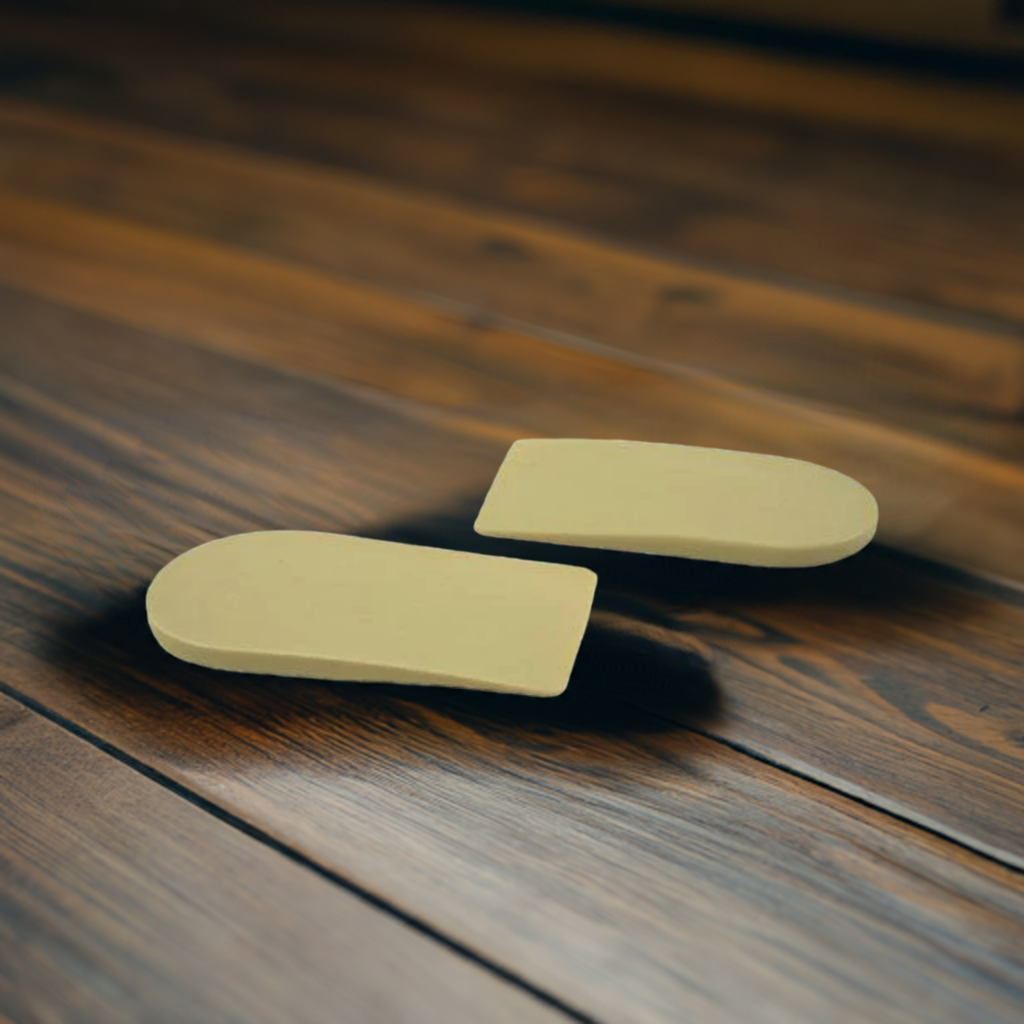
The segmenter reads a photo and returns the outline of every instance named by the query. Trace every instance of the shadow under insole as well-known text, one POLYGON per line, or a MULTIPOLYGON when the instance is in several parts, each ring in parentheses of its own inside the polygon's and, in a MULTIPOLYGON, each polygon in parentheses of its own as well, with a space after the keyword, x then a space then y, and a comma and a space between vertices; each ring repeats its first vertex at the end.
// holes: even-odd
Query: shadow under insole
POLYGON ((705 660, 697 649, 669 646, 596 623, 587 629, 566 693, 550 699, 435 687, 335 682, 223 672, 187 664, 162 651, 151 634, 145 613, 145 587, 139 587, 92 614, 62 620, 51 635, 47 653, 51 663, 66 670, 81 697, 147 734, 147 742, 174 748, 178 755, 199 754, 204 761, 221 748, 236 760, 243 747, 228 738, 244 736, 256 751, 270 755, 278 747, 305 743, 315 750, 340 732, 375 732, 384 737, 382 753, 409 729, 443 732, 445 727, 422 716, 438 713, 493 739, 499 733, 506 744, 530 737, 613 736, 680 729, 679 721, 705 722, 718 712, 718 691, 705 660))
POLYGON ((587 566, 600 577, 592 614, 567 691, 557 698, 535 698, 452 689, 376 684, 340 683, 218 672, 182 663, 159 649, 148 627, 141 585, 95 610, 51 623, 49 658, 72 673, 86 699, 115 707, 136 726, 169 743, 188 746, 199 719, 222 722, 220 727, 200 729, 207 752, 215 735, 245 730, 260 749, 333 730, 356 729, 369 720, 386 732, 423 726, 425 714, 441 714, 487 733, 502 732, 509 744, 531 733, 618 735, 677 730, 689 725, 708 729, 726 713, 710 652, 672 613, 724 604, 750 609, 790 602, 884 609, 896 603, 927 604, 944 601, 929 580, 896 560, 867 553, 820 569, 775 570, 486 538, 471 529, 481 500, 475 496, 433 513, 361 532, 380 539, 587 566))

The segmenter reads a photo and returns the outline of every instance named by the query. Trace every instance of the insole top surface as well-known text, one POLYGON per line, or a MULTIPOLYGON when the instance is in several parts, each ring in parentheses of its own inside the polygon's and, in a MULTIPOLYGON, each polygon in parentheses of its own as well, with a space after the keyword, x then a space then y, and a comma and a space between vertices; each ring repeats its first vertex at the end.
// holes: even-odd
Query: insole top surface
POLYGON ((765 566, 791 567, 824 564, 850 555, 869 542, 877 525, 877 504, 869 491, 856 481, 833 470, 807 462, 773 456, 705 448, 623 441, 564 439, 531 439, 514 443, 497 475, 475 525, 483 535, 765 566))
POLYGON ((330 679, 446 685, 553 696, 565 688, 589 615, 597 577, 587 569, 323 533, 275 531, 237 535, 210 542, 182 554, 158 572, 147 594, 147 610, 153 634, 167 651, 184 660, 220 669, 330 679))

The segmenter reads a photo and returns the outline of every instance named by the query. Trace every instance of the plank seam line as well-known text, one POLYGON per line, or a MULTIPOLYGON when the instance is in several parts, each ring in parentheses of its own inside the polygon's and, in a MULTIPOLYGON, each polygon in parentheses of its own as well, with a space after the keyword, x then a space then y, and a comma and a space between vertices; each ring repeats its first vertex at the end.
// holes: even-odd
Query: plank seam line
MULTIPOLYGON (((733 740, 728 739, 703 729, 692 726, 683 726, 693 732, 772 768, 826 790, 873 811, 882 814, 958 847, 968 852, 1016 873, 1024 875, 1024 866, 1003 859, 999 856, 973 845, 968 841, 949 834, 890 808, 872 802, 868 799, 846 790, 837 785, 815 777, 783 762, 777 761, 767 755, 733 740)), ((666 716, 644 709, 660 718, 671 721, 666 716)))
POLYGON ((81 726, 0 680, 0 693, 6 696, 121 763, 225 824, 332 883, 344 889, 375 908, 397 919, 414 930, 509 983, 570 1018, 583 1024, 600 1024, 596 1019, 567 1004, 514 972, 488 959, 391 903, 327 868, 229 811, 223 808, 81 726))

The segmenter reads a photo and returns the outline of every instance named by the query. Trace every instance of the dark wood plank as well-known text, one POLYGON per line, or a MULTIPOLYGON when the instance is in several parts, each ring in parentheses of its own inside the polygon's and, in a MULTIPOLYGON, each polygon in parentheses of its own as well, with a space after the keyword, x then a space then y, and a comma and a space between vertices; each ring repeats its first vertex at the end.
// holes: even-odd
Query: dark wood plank
POLYGON ((675 370, 671 365, 631 361, 619 352, 544 333, 446 303, 432 305, 204 242, 0 193, 0 279, 133 325, 167 332, 260 360, 372 386, 465 412, 503 426, 505 438, 519 433, 619 437, 735 448, 808 459, 847 472, 873 489, 881 507, 880 538, 905 549, 1024 581, 1024 469, 860 419, 791 403, 762 392, 675 370))
POLYGON ((5 228, 39 241, 51 235, 27 196, 43 197, 205 237, 422 295, 435 293, 495 314, 582 336, 634 352, 824 402, 845 404, 887 421, 1024 459, 1024 427, 1015 421, 969 415, 969 409, 1010 414, 1024 408, 1024 339, 983 322, 936 317, 920 307, 881 305, 657 258, 518 218, 491 213, 306 164, 270 159, 120 124, 8 102, 0 106, 0 183, 18 193, 4 204, 19 221, 5 228))
MULTIPOLYGON (((647 623, 632 643, 593 634, 567 698, 544 702, 219 675, 175 662, 156 649, 141 617, 141 587, 168 555, 207 536, 258 526, 326 528, 405 537, 437 533, 454 496, 468 495, 502 455, 501 443, 438 423, 408 403, 357 396, 7 293, 4 298, 2 534, 4 680, 197 792, 586 1012, 608 1020, 747 1020, 752 1006, 785 1020, 895 1020, 924 1013, 934 1020, 1016 1020, 1024 1003, 1024 877, 976 854, 623 703, 621 691, 660 691, 696 722, 713 720, 714 686, 721 687, 728 716, 733 682, 727 671, 711 689, 695 646, 672 647, 647 623)), ((947 644, 916 635, 900 662, 959 664, 947 644)), ((815 744, 840 741, 846 723, 805 717, 799 727, 815 744)), ((632 600, 652 599, 647 560, 633 558, 624 573, 632 600)), ((967 763, 954 800, 975 812, 974 772, 967 763)), ((968 592, 976 630, 999 630, 998 620, 968 592)), ((1015 827, 1019 799, 984 824, 993 831, 1015 827)), ((849 611, 866 624, 905 613, 871 606, 849 611)), ((943 605, 923 593, 916 608, 935 618, 943 605)), ((620 595, 605 615, 631 616, 620 595)))
POLYGON ((885 134, 1020 152, 1024 146, 1012 127, 1024 110, 1019 89, 977 82, 966 89, 937 75, 882 69, 874 65, 775 51, 769 46, 753 46, 679 34, 666 35, 569 17, 544 17, 511 11, 473 11, 471 5, 443 6, 398 2, 341 13, 333 3, 306 3, 299 13, 276 0, 266 0, 258 6, 237 4, 220 22, 221 27, 241 24, 267 38, 345 42, 357 32, 371 42, 406 55, 427 54, 444 61, 484 69, 499 68, 522 76, 568 83, 619 87, 629 91, 701 100, 719 106, 885 134))
MULTIPOLYGON (((516 43, 499 22, 463 33, 434 12, 419 16, 415 31, 403 33, 386 11, 372 29, 331 49, 322 34, 291 50, 232 37, 113 24, 10 17, 5 38, 25 70, 7 85, 7 92, 112 113, 167 127, 308 157, 584 226, 671 251, 952 309, 975 311, 1017 325, 1024 323, 1024 234, 1021 154, 945 145, 909 138, 910 127, 954 123, 960 103, 971 109, 963 123, 996 126, 1003 139, 1019 138, 1021 100, 964 87, 926 86, 895 137, 850 130, 840 112, 859 96, 883 118, 900 103, 874 92, 881 79, 863 73, 835 106, 838 113, 808 126, 781 109, 776 116, 732 109, 721 96, 680 98, 670 89, 651 92, 618 84, 618 62, 609 58, 617 38, 607 35, 591 75, 558 80, 550 61, 553 38, 535 25, 516 43), (509 52, 524 66, 499 71, 509 52), (395 34, 405 39, 406 50, 388 49, 395 34), (446 37, 462 55, 440 54, 446 37), (530 66, 530 49, 549 54, 530 66)), ((830 69, 800 69, 792 93, 830 105, 830 69)), ((686 47, 665 42, 682 80, 698 67, 686 47)), ((584 32, 578 44, 556 47, 561 62, 587 51, 584 32)))
POLYGON ((0 694, 0 1006, 0 1020, 28 1021, 421 1021, 427 1004, 444 1020, 563 1021, 570 1018, 333 883, 226 824, 17 703, 0 694))
POLYGON ((778 115, 811 124, 834 124, 849 129, 1020 152, 1024 145, 1012 128, 1024 106, 1008 62, 1003 61, 1003 82, 978 80, 968 87, 910 64, 899 70, 853 59, 814 58, 772 48, 768 36, 761 47, 704 35, 661 34, 618 23, 610 26, 590 18, 513 11, 514 5, 437 4, 384 1, 371 6, 315 0, 284 4, 279 0, 220 0, 216 5, 187 0, 168 6, 132 10, 116 0, 80 0, 72 5, 50 5, 60 13, 78 14, 77 27, 125 27, 125 23, 169 37, 183 33, 198 38, 235 38, 255 42, 338 48, 347 54, 369 50, 410 60, 428 55, 448 65, 509 72, 519 77, 569 84, 612 86, 629 92, 680 97, 766 115, 778 115))

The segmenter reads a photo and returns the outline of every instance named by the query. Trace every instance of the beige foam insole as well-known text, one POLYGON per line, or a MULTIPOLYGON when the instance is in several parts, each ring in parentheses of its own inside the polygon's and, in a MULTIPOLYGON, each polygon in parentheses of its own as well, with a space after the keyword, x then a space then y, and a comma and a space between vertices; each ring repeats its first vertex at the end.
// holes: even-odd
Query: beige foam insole
POLYGON ((623 441, 560 439, 534 439, 514 443, 492 485, 475 525, 477 532, 491 536, 764 566, 793 567, 825 564, 857 552, 873 537, 877 523, 877 504, 869 491, 851 478, 815 464, 779 457, 696 447, 623 441))
POLYGON ((277 531, 238 535, 206 543, 177 557, 158 573, 146 594, 150 628, 163 648, 182 660, 218 669, 321 679, 429 684, 548 696, 564 691, 588 618, 597 578, 587 569, 314 532, 277 531))

